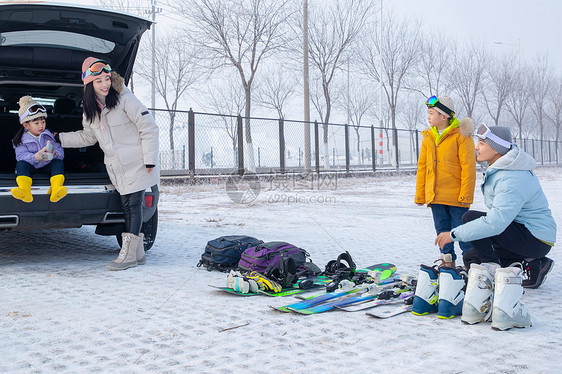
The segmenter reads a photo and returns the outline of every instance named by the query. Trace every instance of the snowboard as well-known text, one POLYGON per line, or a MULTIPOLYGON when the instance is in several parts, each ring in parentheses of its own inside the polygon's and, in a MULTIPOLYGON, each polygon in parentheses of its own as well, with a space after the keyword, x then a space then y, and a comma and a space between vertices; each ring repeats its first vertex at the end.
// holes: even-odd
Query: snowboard
POLYGON ((238 296, 256 296, 261 294, 259 293, 252 293, 254 292, 242 293, 237 291, 231 288, 227 287, 216 286, 212 285, 207 285, 209 286, 216 289, 226 293, 238 296))
POLYGON ((256 292, 242 293, 228 287, 225 287, 210 285, 209 286, 221 291, 234 295, 241 296, 251 296, 264 295, 274 297, 279 297, 290 296, 314 290, 320 288, 324 286, 331 281, 331 279, 323 276, 313 277, 313 283, 312 287, 304 289, 299 287, 299 283, 307 279, 302 279, 297 282, 294 287, 284 289, 280 292, 276 293, 267 291, 259 290, 256 292))
MULTIPOLYGON (((396 285, 400 284, 402 280, 401 276, 393 272, 392 277, 383 280, 379 280, 375 282, 374 283, 381 286, 386 285, 396 284, 396 285)), ((302 300, 308 299, 311 297, 307 295, 296 294, 295 297, 302 300)), ((319 296, 324 294, 327 292, 321 292, 314 296, 319 296)), ((372 266, 376 266, 378 265, 374 265, 372 266)), ((367 269, 369 268, 364 268, 367 269)))
POLYGON ((377 276, 378 280, 384 280, 389 278, 395 273, 397 269, 396 265, 389 263, 379 263, 363 268, 357 268, 354 273, 365 273, 374 272, 379 273, 377 276))
POLYGON ((406 306, 403 305, 399 306, 394 306, 382 307, 374 312, 366 312, 366 315, 379 319, 385 319, 393 317, 404 313, 411 312, 413 306, 409 305, 406 306))

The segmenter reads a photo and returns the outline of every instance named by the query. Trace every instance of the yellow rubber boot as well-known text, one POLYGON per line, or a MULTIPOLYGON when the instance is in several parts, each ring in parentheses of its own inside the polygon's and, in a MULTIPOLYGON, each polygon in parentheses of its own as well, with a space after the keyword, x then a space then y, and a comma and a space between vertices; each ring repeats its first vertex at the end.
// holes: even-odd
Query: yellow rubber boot
POLYGON ((64 175, 60 174, 52 177, 50 179, 51 186, 49 190, 50 192, 50 201, 54 203, 57 202, 67 195, 67 188, 63 186, 64 180, 64 175))
POLYGON ((27 176, 17 176, 16 180, 18 187, 11 189, 11 193, 14 198, 21 200, 24 202, 29 203, 33 201, 33 197, 31 191, 32 179, 27 176))

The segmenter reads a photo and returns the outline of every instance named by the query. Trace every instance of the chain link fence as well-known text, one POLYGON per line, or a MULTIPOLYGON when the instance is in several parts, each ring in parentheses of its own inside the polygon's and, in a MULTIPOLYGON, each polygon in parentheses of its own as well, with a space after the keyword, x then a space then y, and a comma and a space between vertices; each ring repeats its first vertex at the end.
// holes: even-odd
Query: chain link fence
MULTIPOLYGON (((237 172, 242 174, 247 170, 263 174, 293 172, 373 172, 387 170, 415 170, 422 139, 421 131, 370 126, 358 126, 342 124, 326 124, 288 120, 213 114, 187 111, 152 110, 160 130, 160 164, 163 175, 223 175, 237 172)), ((529 139, 513 139, 521 148, 531 155, 542 165, 559 164, 562 149, 560 141, 529 139)))

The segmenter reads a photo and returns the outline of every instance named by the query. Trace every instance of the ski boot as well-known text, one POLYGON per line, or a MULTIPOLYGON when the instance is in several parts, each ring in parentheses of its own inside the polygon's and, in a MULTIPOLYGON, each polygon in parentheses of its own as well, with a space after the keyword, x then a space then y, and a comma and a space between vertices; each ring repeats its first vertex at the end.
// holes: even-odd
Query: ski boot
POLYGON ((251 281, 255 282, 260 290, 275 293, 281 292, 282 288, 280 284, 255 271, 247 273, 243 273, 242 275, 246 281, 250 282, 251 281))
POLYGON ((439 271, 436 267, 432 267, 422 264, 420 267, 412 309, 412 313, 416 315, 428 315, 426 314, 437 312, 439 299, 438 290, 439 279, 438 276, 439 271))
POLYGON ((522 269, 512 264, 510 267, 497 269, 494 277, 495 282, 492 318, 492 328, 495 330, 507 330, 513 327, 518 327, 520 328, 532 326, 531 317, 525 307, 520 303, 520 299, 523 294, 522 279, 522 269))
POLYGON ((494 284, 494 275, 496 270, 500 265, 493 263, 488 263, 478 264, 472 263, 468 275, 468 281, 465 298, 463 303, 461 321, 468 324, 475 324, 481 322, 486 322, 490 320, 492 312, 494 284))
POLYGON ((240 293, 246 294, 249 293, 255 293, 259 290, 256 282, 252 280, 247 279, 238 271, 231 270, 227 277, 227 287, 232 289, 240 293))
POLYGON ((441 267, 439 277, 439 289, 438 318, 449 319, 462 314, 463 303, 466 287, 467 274, 463 267, 454 268, 450 267, 441 267))
POLYGON ((523 268, 527 278, 523 280, 522 285, 525 288, 538 288, 545 280, 547 275, 551 270, 555 261, 547 257, 543 257, 529 261, 522 261, 523 268))

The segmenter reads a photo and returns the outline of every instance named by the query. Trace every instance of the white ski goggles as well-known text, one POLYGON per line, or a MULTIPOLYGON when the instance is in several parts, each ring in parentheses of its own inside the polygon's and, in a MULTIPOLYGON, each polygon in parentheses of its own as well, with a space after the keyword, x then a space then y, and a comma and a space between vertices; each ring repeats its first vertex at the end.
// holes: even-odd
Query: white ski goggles
POLYGON ((35 104, 28 108, 19 118, 20 124, 23 123, 26 118, 26 117, 34 115, 40 112, 42 113, 46 113, 47 111, 45 107, 43 105, 39 104, 35 104))
POLYGON ((492 132, 490 128, 484 124, 482 124, 477 130, 475 135, 479 138, 483 140, 487 138, 491 140, 497 144, 501 146, 509 149, 512 147, 512 143, 505 140, 501 138, 492 132))

